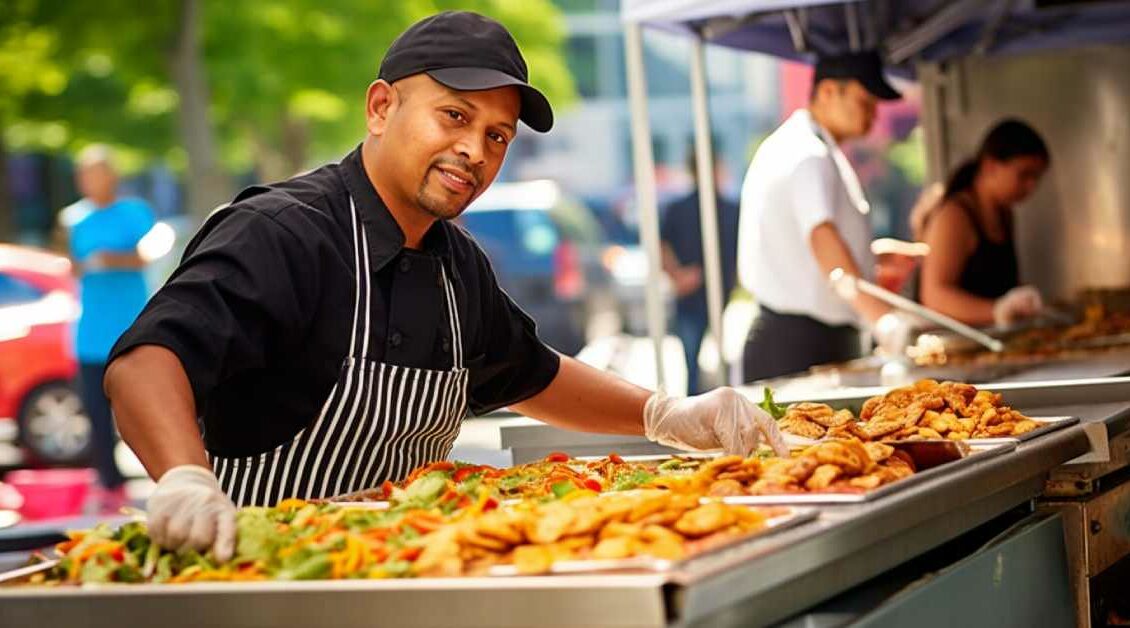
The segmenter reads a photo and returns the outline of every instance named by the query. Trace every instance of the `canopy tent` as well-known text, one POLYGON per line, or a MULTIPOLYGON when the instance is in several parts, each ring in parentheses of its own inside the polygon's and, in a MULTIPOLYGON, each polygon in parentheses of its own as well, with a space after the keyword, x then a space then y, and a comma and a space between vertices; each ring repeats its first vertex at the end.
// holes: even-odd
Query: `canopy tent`
POLYGON ((787 59, 809 60, 812 53, 836 53, 863 46, 884 48, 887 58, 900 71, 912 74, 914 61, 937 62, 974 53, 1009 54, 1101 43, 1118 43, 1130 40, 1130 3, 1124 1, 1069 0, 838 0, 623 0, 622 17, 627 22, 700 37, 708 43, 769 54, 787 59))
MULTIPOLYGON (((879 47, 893 73, 912 77, 919 62, 940 62, 973 54, 998 55, 1130 41, 1130 2, 1087 0, 622 0, 637 201, 640 212, 641 240, 650 260, 647 299, 649 334, 653 341, 660 387, 666 382, 661 347, 666 325, 660 287, 660 251, 654 169, 640 29, 647 27, 691 36, 691 86, 694 121, 697 181, 712 181, 711 129, 706 90, 705 43, 770 54, 784 59, 812 61, 816 55, 879 47)), ((711 335, 719 344, 722 337, 721 275, 714 189, 704 185, 700 194, 706 289, 711 335)))

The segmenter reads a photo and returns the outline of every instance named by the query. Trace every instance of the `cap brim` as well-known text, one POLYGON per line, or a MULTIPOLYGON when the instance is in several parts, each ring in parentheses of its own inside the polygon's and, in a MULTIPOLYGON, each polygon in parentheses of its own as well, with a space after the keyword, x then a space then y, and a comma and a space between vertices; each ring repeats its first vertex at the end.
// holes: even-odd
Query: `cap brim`
POLYGON ((552 128, 554 119, 551 107, 547 99, 540 91, 517 78, 495 69, 473 67, 453 67, 426 71, 430 77, 449 88, 461 91, 477 91, 509 86, 513 86, 519 89, 521 104, 519 119, 535 131, 544 133, 552 128))
POLYGON ((881 100, 897 100, 902 98, 901 93, 896 90, 881 74, 873 76, 869 76, 864 80, 860 81, 867 90, 869 92, 877 98, 881 100))

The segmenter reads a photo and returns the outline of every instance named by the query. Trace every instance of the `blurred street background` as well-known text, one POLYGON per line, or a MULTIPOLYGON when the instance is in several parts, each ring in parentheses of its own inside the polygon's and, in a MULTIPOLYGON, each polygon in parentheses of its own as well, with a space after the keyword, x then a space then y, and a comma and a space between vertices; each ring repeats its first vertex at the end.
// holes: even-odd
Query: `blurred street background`
MULTIPOLYGON (((91 431, 77 388, 73 333, 78 290, 60 234, 62 210, 81 198, 75 180, 76 156, 92 143, 109 147, 120 176, 119 194, 148 202, 155 219, 144 272, 150 292, 160 286, 205 216, 248 184, 285 178, 343 156, 363 138, 363 96, 391 39, 411 23, 441 9, 468 9, 488 14, 510 27, 530 64, 531 82, 546 92, 559 116, 550 134, 519 133, 496 184, 460 218, 491 256, 504 287, 538 321, 540 334, 555 348, 646 386, 656 385, 652 345, 646 338, 643 289, 648 265, 639 243, 634 197, 622 29, 617 0, 283 0, 268 3, 177 0, 79 2, 5 0, 0 15, 0 363, 0 465, 6 468, 82 467, 89 462, 91 431)), ((811 67, 708 47, 707 69, 722 196, 736 201, 744 170, 759 141, 794 110, 808 103, 811 67)), ((875 131, 848 151, 871 202, 876 236, 908 237, 907 216, 925 176, 916 88, 905 84, 906 99, 882 108, 875 131)), ((687 40, 648 30, 644 44, 660 207, 690 192, 693 183, 686 166, 693 142, 687 40)), ((454 456, 498 463, 497 418, 468 420, 454 456)), ((749 294, 728 296, 723 351, 735 362, 757 308, 749 294)), ((671 334, 664 344, 670 390, 687 392, 681 341, 671 334)), ((125 447, 118 446, 118 460, 133 500, 147 493, 144 471, 125 447)), ((705 388, 730 381, 711 342, 698 355, 705 388)), ((18 498, 0 485, 0 510, 18 498)))

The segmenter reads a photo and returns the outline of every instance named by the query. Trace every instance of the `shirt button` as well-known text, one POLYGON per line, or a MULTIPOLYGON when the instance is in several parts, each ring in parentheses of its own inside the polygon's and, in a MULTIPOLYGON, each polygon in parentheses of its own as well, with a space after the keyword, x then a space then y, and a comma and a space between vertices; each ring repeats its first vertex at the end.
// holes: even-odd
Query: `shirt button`
POLYGON ((393 332, 389 339, 390 346, 397 347, 402 343, 403 338, 400 332, 393 332))
POLYGON ((442 350, 445 354, 446 353, 450 352, 451 348, 451 344, 449 340, 445 338, 442 342, 442 350))
POLYGON ((399 265, 399 270, 406 273, 411 269, 411 263, 409 259, 405 257, 400 260, 399 265))

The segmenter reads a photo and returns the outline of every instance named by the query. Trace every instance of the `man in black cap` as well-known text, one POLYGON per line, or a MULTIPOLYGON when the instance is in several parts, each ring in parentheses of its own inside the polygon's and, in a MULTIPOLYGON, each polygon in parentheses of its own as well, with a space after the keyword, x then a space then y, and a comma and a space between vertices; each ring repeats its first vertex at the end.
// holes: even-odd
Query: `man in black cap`
POLYGON ((764 435, 779 452, 785 451, 772 418, 730 388, 686 399, 648 391, 555 353, 538 339, 534 323, 500 289, 483 251, 452 222, 494 179, 521 120, 536 131, 549 131, 553 121, 549 102, 529 84, 526 66, 512 36, 497 22, 473 13, 447 12, 417 22, 393 43, 366 97, 367 138, 344 160, 281 183, 248 188, 210 218, 188 247, 180 266, 114 347, 104 383, 123 436, 158 483, 148 505, 150 535, 165 547, 211 548, 220 561, 233 554, 236 505, 271 505, 286 497, 323 498, 403 479, 414 466, 447 457, 467 410, 480 414, 505 406, 561 427, 609 433, 640 434, 672 446, 749 454, 764 435))
POLYGON ((876 323, 888 310, 882 303, 862 294, 848 302, 836 295, 829 285, 828 274, 837 267, 857 276, 870 276, 872 269, 869 205, 854 171, 839 146, 867 134, 875 121, 877 101, 900 98, 883 76, 879 54, 869 51, 822 58, 817 62, 809 107, 796 111, 758 147, 743 182, 738 255, 739 280, 758 300, 761 311, 751 330, 743 355, 744 378, 747 382, 798 372, 817 364, 849 360, 861 354, 860 328, 876 323))

